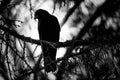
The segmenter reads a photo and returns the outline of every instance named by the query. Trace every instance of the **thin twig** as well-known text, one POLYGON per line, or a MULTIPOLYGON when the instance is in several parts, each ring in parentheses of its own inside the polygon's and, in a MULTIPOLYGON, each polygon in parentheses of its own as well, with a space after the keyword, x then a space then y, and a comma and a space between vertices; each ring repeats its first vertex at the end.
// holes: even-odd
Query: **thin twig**
POLYGON ((6 53, 6 58, 7 64, 9 75, 11 80, 13 80, 11 71, 10 66, 9 58, 8 55, 8 51, 9 49, 7 43, 9 43, 9 36, 10 35, 6 34, 6 51, 5 49, 6 53))
POLYGON ((5 42, 6 42, 6 43, 17 56, 22 60, 24 61, 27 66, 28 66, 30 70, 32 70, 31 66, 27 63, 28 62, 24 60, 13 48, 8 42, 5 41, 7 40, 4 40, 1 36, 0 39, 1 39, 5 42))

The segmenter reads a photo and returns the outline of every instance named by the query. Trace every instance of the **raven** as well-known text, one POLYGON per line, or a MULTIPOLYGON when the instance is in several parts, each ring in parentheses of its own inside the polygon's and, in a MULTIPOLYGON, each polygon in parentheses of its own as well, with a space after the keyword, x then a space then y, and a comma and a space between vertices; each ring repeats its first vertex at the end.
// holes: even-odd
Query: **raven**
MULTIPOLYGON (((59 40, 60 26, 57 18, 49 13, 48 11, 42 9, 38 9, 35 13, 35 19, 38 19, 38 31, 40 40, 42 40, 54 42, 58 42, 59 40)), ((53 73, 56 69, 56 63, 54 63, 54 62, 56 58, 56 53, 57 49, 53 48, 54 47, 47 46, 44 44, 43 43, 42 48, 44 59, 44 64, 46 73, 47 72, 53 71, 53 73)))

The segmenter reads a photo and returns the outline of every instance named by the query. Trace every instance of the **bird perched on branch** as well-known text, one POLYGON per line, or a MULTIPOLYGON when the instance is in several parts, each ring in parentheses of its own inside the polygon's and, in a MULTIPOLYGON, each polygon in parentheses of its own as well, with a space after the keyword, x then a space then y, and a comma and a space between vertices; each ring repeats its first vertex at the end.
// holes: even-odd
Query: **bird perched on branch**
MULTIPOLYGON (((56 17, 50 14, 45 10, 41 9, 40 9, 36 11, 35 14, 35 19, 38 19, 38 31, 40 40, 50 41, 53 42, 57 42, 59 41, 59 37, 60 27, 59 23, 56 17)), ((57 49, 53 48, 54 47, 47 46, 44 44, 43 43, 42 48, 44 59, 44 64, 46 73, 47 72, 53 71, 53 73, 56 69, 56 63, 54 63, 54 62, 56 58, 56 53, 57 49)))

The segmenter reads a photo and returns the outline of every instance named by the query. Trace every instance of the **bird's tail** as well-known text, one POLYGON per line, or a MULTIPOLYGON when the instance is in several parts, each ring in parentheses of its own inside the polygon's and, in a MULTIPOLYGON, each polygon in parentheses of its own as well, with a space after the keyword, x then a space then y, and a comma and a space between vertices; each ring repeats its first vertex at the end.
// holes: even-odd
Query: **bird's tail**
POLYGON ((45 71, 48 72, 52 71, 52 72, 56 71, 56 61, 55 63, 56 57, 56 52, 57 50, 53 48, 49 47, 43 47, 44 61, 45 71))

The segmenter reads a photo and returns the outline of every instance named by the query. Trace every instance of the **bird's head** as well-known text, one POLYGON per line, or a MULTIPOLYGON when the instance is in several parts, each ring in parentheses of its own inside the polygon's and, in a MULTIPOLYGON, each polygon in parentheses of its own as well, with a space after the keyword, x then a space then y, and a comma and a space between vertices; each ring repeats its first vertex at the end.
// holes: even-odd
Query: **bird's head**
POLYGON ((40 19, 45 17, 49 15, 49 14, 46 10, 40 9, 39 9, 35 12, 34 19, 40 19))

